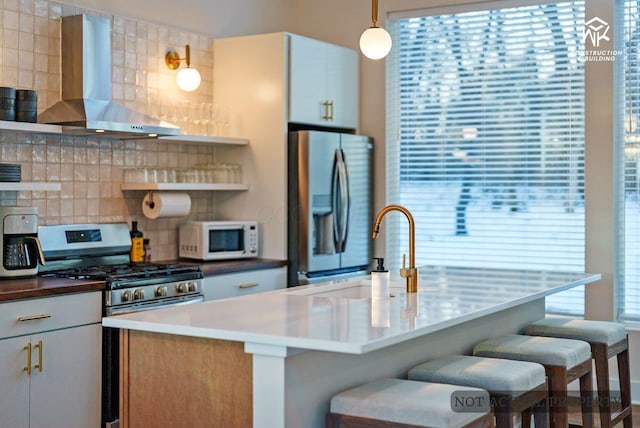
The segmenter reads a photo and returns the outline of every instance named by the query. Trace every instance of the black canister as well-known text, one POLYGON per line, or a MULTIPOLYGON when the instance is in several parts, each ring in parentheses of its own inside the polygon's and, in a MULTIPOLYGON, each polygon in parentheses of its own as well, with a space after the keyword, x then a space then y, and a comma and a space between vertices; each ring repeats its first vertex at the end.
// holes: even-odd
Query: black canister
POLYGON ((22 122, 30 122, 35 123, 37 120, 37 92, 33 90, 16 90, 15 120, 22 122))
POLYGON ((37 93, 33 90, 16 90, 16 94, 15 117, 16 121, 36 123, 37 119, 37 93))
POLYGON ((15 115, 16 89, 9 87, 0 87, 0 120, 11 121, 15 121, 15 115))

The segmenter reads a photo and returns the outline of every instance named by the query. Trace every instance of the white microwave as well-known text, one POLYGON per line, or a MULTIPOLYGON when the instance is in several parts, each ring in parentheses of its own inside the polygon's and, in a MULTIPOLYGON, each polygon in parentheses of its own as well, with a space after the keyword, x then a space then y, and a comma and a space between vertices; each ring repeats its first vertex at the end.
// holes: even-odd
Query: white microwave
POLYGON ((258 251, 258 227, 256 221, 190 221, 181 225, 179 229, 179 257, 201 260, 219 260, 257 257, 258 251))

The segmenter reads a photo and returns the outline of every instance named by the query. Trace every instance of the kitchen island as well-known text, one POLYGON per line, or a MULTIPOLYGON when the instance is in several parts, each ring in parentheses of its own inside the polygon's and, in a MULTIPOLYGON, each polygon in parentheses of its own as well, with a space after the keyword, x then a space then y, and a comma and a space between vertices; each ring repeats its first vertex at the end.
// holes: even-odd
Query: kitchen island
POLYGON ((545 296, 597 281, 600 274, 432 267, 421 267, 418 293, 406 293, 402 282, 394 283, 389 300, 373 301, 370 297, 370 282, 367 277, 294 288, 185 306, 104 318, 103 325, 121 329, 121 422, 124 427, 171 426, 323 427, 330 397, 338 392, 379 377, 404 377, 410 367, 427 359, 454 353, 469 353, 475 343, 500 334, 519 332, 532 321, 543 317, 545 296))

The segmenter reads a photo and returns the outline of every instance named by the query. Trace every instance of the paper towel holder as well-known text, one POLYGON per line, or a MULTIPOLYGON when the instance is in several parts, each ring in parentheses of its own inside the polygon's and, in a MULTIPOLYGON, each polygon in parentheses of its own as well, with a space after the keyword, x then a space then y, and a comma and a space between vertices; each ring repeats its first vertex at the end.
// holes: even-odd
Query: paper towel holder
POLYGON ((149 208, 154 209, 155 207, 155 203, 153 200, 153 198, 154 192, 150 191, 149 193, 148 191, 143 200, 144 204, 148 206, 149 208))
POLYGON ((165 192, 148 191, 142 201, 142 209, 144 216, 150 219, 155 219, 163 217, 183 217, 189 215, 191 207, 191 200, 188 193, 182 192, 173 192, 169 191, 165 192))

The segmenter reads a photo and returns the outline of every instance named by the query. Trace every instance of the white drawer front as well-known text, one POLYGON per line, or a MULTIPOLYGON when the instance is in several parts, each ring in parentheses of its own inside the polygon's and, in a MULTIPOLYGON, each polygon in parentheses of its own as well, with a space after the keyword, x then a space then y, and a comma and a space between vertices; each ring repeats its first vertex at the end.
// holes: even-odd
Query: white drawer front
POLYGON ((43 298, 14 301, 0 304, 0 339, 8 337, 18 336, 79 325, 101 322, 102 306, 101 292, 97 291, 83 293, 75 293, 43 298))
POLYGON ((284 288, 286 287, 286 267, 281 268, 260 270, 238 273, 220 275, 205 277, 203 283, 203 287, 205 300, 212 300, 245 295, 284 288))

